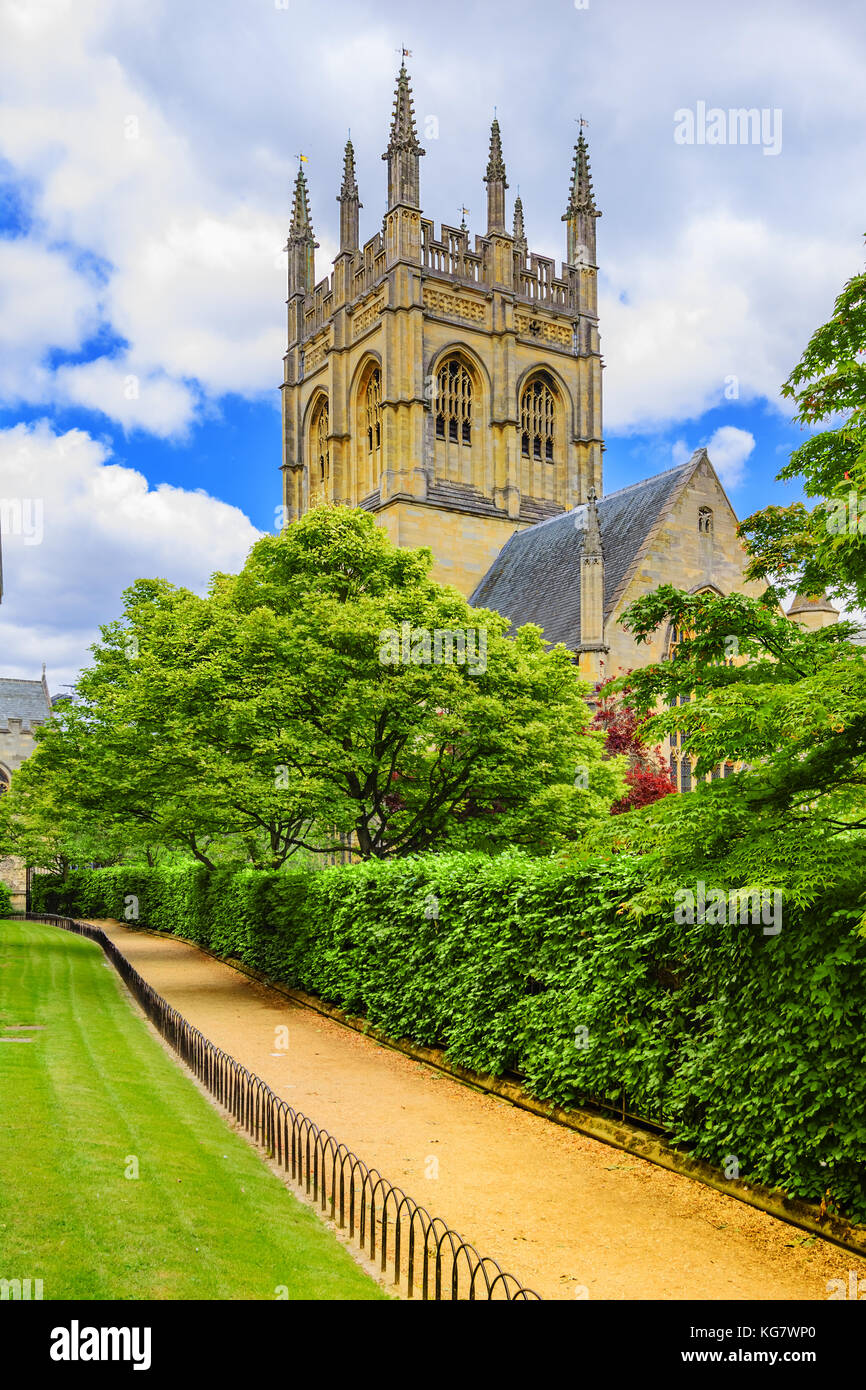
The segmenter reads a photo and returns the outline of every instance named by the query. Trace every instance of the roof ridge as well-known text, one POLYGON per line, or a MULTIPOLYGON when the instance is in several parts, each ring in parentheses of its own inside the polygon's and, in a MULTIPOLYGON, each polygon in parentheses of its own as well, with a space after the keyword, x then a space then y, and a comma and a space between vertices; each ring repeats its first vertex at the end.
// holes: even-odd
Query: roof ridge
POLYGON ((696 460, 696 455, 707 452, 702 445, 693 451, 689 458, 683 462, 672 467, 606 494, 598 499, 599 505, 608 500, 622 495, 627 492, 637 489, 679 472, 693 464, 696 460))
MULTIPOLYGON (((701 447, 694 451, 689 459, 671 468, 606 494, 597 499, 598 508, 611 499, 620 497, 627 493, 646 486, 663 478, 672 476, 686 469, 696 461, 696 455, 706 451, 701 447)), ((561 521, 567 517, 573 517, 589 504, 584 500, 570 509, 535 523, 521 531, 513 533, 509 541, 517 535, 525 535, 551 523, 561 521)))

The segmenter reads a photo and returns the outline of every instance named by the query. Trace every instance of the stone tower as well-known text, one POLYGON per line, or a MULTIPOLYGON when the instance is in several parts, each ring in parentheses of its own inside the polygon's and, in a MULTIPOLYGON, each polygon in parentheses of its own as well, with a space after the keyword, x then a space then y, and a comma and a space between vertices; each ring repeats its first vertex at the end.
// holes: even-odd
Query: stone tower
POLYGON ((508 230, 506 168, 498 119, 492 123, 486 172, 487 228, 473 243, 466 229, 442 225, 439 236, 420 208, 420 142, 406 65, 399 72, 386 152, 388 205, 380 232, 359 245, 359 195, 352 142, 346 144, 340 203, 340 250, 329 277, 315 283, 315 246, 304 166, 296 180, 289 240, 288 339, 282 390, 284 503, 289 521, 324 502, 364 507, 374 513, 396 544, 432 548, 435 577, 469 595, 513 532, 573 508, 602 491, 601 364, 597 316, 596 217, 586 143, 581 132, 575 151, 567 211, 567 259, 558 272, 554 261, 529 251, 519 198, 508 230))

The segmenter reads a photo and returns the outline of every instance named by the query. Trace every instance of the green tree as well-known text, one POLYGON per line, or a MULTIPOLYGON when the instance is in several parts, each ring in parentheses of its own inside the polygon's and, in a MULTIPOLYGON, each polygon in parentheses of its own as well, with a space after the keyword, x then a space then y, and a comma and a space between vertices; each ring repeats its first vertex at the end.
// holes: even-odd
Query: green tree
POLYGON ((848 281, 836 301, 831 319, 814 333, 801 359, 781 389, 784 395, 797 403, 795 418, 805 428, 831 422, 833 427, 811 433, 778 475, 779 480, 799 481, 807 498, 818 499, 811 509, 799 502, 787 507, 770 506, 752 515, 740 528, 751 552, 750 578, 767 580, 776 590, 795 589, 814 595, 831 588, 844 601, 866 605, 866 270, 848 281))
POLYGON ((800 478, 807 496, 823 498, 815 507, 767 508, 742 525, 751 553, 750 577, 772 581, 762 597, 690 595, 666 585, 632 605, 621 619, 642 643, 661 625, 672 624, 683 636, 671 661, 634 671, 628 679, 635 707, 660 709, 642 730, 649 742, 669 733, 681 734, 684 751, 697 759, 697 776, 713 774, 721 763, 745 763, 743 770, 624 818, 608 835, 646 852, 656 880, 636 905, 664 900, 673 886, 695 878, 748 890, 778 888, 805 905, 832 892, 838 905, 861 903, 866 887, 866 657, 849 622, 809 633, 783 615, 778 600, 784 587, 817 593, 826 588, 843 598, 866 598, 866 522, 859 527, 859 490, 866 487, 866 274, 847 283, 829 323, 817 331, 783 389, 797 401, 800 421, 832 425, 799 447, 779 477, 800 478), (846 526, 833 525, 845 506, 846 526))
POLYGON ((384 857, 445 845, 500 847, 513 842, 542 851, 573 840, 623 792, 623 767, 602 757, 604 735, 592 731, 584 687, 565 648, 546 649, 538 629, 525 627, 513 640, 501 615, 471 608, 459 594, 430 580, 430 552, 396 549, 366 512, 323 508, 255 546, 239 576, 216 575, 205 599, 160 580, 140 581, 126 593, 123 619, 106 627, 76 696, 41 732, 37 751, 10 797, 33 823, 49 804, 69 827, 89 820, 133 841, 181 847, 208 865, 234 848, 255 865, 277 867, 298 850, 339 850, 349 836, 361 857, 384 857))

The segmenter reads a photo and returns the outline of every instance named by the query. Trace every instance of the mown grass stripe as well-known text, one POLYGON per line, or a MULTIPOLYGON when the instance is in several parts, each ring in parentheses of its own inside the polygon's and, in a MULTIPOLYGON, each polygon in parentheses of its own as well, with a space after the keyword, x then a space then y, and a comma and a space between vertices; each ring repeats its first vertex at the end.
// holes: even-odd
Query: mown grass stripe
POLYGON ((25 1021, 44 1025, 31 1047, 0 1049, 0 1173, 0 1277, 43 1278, 45 1299, 273 1298, 282 1285, 293 1299, 378 1299, 386 1296, 312 1214, 274 1176, 242 1137, 234 1133, 150 1033, 96 944, 42 923, 0 923, 0 1025, 25 1021), (139 1159, 139 1179, 124 1177, 129 1154, 139 1159))

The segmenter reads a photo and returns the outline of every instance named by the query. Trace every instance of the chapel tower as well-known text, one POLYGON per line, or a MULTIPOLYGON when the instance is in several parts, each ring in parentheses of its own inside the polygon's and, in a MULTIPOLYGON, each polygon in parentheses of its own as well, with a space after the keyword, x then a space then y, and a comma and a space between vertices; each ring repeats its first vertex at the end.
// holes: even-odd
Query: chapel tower
POLYGON ((442 224, 440 235, 421 209, 420 162, 425 153, 418 136, 409 77, 404 64, 399 72, 386 151, 388 203, 381 230, 359 245, 359 194, 352 141, 345 146, 340 203, 340 248, 331 275, 315 283, 315 242, 304 166, 297 175, 288 245, 288 340, 282 389, 284 503, 289 521, 321 502, 366 507, 400 546, 429 545, 435 557, 434 576, 469 595, 514 531, 573 508, 602 491, 601 363, 597 314, 596 217, 587 146, 581 130, 575 150, 567 207, 566 262, 562 265, 528 250, 521 199, 517 198, 510 229, 505 198, 508 186, 499 121, 492 122, 486 171, 487 229, 471 243, 468 230, 442 224))

